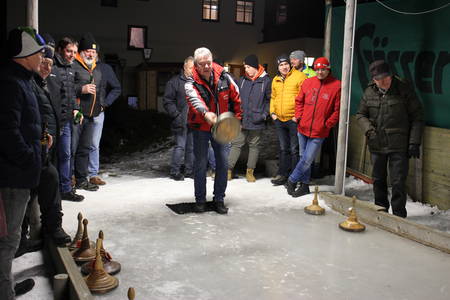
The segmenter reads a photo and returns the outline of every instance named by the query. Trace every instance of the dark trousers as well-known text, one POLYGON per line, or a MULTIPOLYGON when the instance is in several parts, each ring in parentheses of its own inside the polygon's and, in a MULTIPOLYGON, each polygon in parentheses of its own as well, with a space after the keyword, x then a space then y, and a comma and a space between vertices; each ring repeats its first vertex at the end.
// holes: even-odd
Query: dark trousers
POLYGON ((289 121, 283 122, 277 119, 275 123, 276 132, 279 140, 280 149, 279 158, 279 164, 278 175, 281 175, 287 177, 291 171, 295 168, 298 162, 299 158, 299 147, 297 133, 297 124, 291 120, 289 121))
POLYGON ((75 177, 78 183, 85 181, 87 181, 88 173, 89 160, 89 156, 90 150, 93 145, 93 136, 95 129, 94 118, 84 118, 82 124, 76 125, 73 126, 72 137, 72 159, 71 163, 73 167, 75 177))
POLYGON ((390 205, 388 199, 387 171, 389 167, 390 182, 392 187, 392 193, 391 202, 393 214, 404 218, 408 215, 405 207, 406 203, 406 180, 408 173, 408 158, 406 153, 399 152, 385 154, 381 153, 371 153, 371 155, 373 166, 373 170, 372 174, 374 181, 373 187, 375 198, 375 204, 384 207, 388 210, 390 205))
POLYGON ((224 201, 226 186, 227 188, 227 176, 228 164, 227 155, 225 149, 226 146, 218 143, 213 139, 211 133, 208 131, 193 130, 194 160, 194 180, 195 196, 196 202, 206 202, 206 175, 208 160, 208 143, 211 142, 211 145, 214 151, 214 155, 216 164, 214 185, 214 189, 213 193, 214 197, 214 201, 224 201))
MULTIPOLYGON (((56 168, 51 161, 51 157, 45 162, 41 171, 39 186, 31 191, 31 199, 37 198, 40 207, 42 228, 45 233, 51 233, 61 226, 62 220, 62 212, 61 199, 59 187, 59 175, 56 168)), ((22 237, 26 236, 28 232, 29 220, 28 214, 29 214, 28 208, 22 226, 22 237)), ((30 204, 33 201, 29 201, 30 204)))
POLYGON ((181 173, 181 168, 184 164, 184 174, 192 174, 193 170, 193 162, 194 158, 193 149, 193 137, 192 130, 186 127, 181 130, 173 130, 173 138, 175 143, 172 154, 170 174, 174 174, 181 173))

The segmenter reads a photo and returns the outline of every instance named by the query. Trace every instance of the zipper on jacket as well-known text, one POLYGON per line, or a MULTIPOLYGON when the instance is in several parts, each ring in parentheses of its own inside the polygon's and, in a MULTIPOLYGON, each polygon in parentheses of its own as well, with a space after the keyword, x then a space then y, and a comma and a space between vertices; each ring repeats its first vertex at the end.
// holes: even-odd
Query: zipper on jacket
POLYGON ((314 106, 312 118, 310 128, 310 132, 308 137, 311 138, 313 122, 314 122, 315 111, 316 109, 316 105, 318 101, 320 93, 321 88, 323 84, 323 82, 321 82, 321 84, 318 90, 317 95, 316 102, 315 100, 314 106))
MULTIPOLYGON (((92 117, 94 108, 95 106, 96 101, 96 97, 97 89, 96 92, 93 96, 93 102, 91 106, 89 117, 92 117)), ((93 84, 94 82, 93 71, 88 73, 90 73, 90 76, 92 76, 92 80, 91 80, 90 84, 93 84)))

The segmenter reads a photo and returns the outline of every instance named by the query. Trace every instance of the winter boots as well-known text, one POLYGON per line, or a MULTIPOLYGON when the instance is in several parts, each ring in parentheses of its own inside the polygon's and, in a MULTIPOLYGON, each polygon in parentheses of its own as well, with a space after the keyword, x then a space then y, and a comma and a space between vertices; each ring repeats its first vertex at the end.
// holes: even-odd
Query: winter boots
POLYGON ((227 173, 227 179, 228 181, 232 180, 233 176, 232 171, 230 168, 227 173))
POLYGON ((255 182, 256 180, 256 178, 254 176, 254 169, 247 169, 246 172, 246 180, 249 182, 255 182))
MULTIPOLYGON (((294 197, 299 197, 310 193, 309 185, 305 183, 299 183, 299 185, 297 189, 291 194, 293 198, 294 197)), ((289 189, 288 192, 289 194, 289 189)), ((295 186, 294 187, 295 189, 295 186)))
POLYGON ((276 186, 280 185, 284 185, 287 181, 287 177, 282 175, 278 175, 273 179, 272 178, 271 183, 276 186))
POLYGON ((284 186, 286 187, 287 191, 288 194, 292 196, 295 191, 297 184, 292 182, 288 179, 285 185, 284 186))

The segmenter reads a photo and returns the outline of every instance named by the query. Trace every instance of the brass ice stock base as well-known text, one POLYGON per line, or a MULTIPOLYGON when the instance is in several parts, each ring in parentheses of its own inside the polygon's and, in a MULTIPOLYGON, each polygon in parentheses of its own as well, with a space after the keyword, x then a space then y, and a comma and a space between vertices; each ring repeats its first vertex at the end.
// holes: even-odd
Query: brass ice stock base
POLYGON ((304 208, 305 213, 313 215, 322 215, 325 213, 325 209, 320 206, 318 202, 318 186, 315 187, 314 197, 311 205, 308 206, 304 208))

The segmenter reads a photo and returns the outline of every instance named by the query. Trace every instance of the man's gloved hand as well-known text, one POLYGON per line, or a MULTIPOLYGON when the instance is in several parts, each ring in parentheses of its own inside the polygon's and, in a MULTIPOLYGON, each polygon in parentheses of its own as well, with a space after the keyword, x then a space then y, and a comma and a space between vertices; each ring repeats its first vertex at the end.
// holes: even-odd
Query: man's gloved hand
POLYGON ((377 135, 375 130, 373 129, 368 130, 366 133, 366 137, 367 135, 368 139, 372 139, 376 137, 376 135, 377 135))
POLYGON ((410 144, 408 150, 408 157, 410 158, 414 157, 415 158, 419 158, 420 156, 420 145, 418 144, 410 144))

